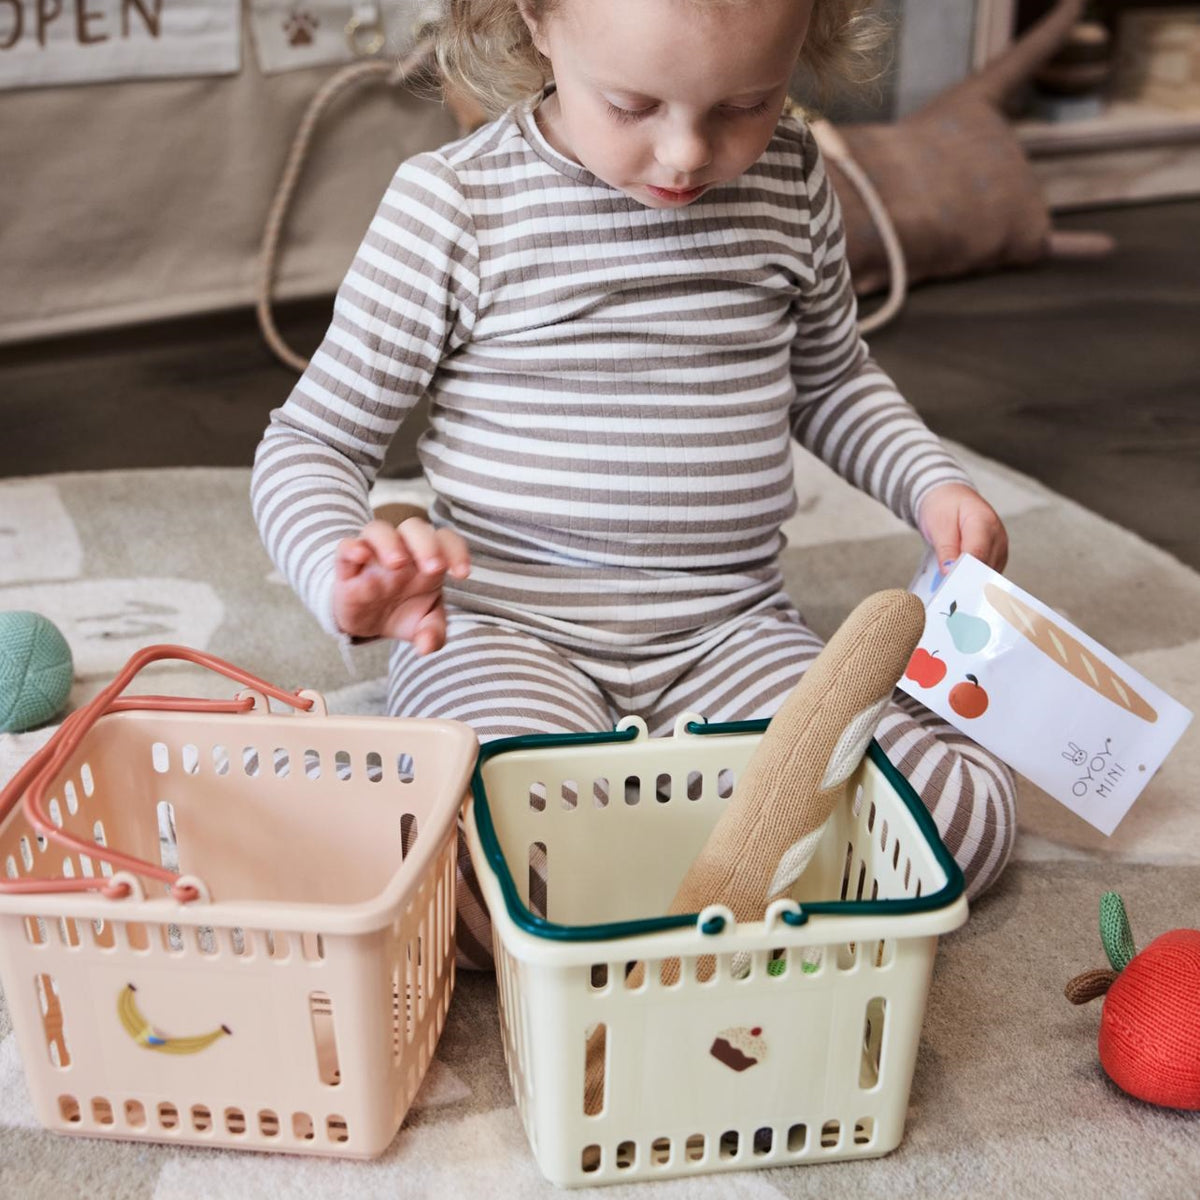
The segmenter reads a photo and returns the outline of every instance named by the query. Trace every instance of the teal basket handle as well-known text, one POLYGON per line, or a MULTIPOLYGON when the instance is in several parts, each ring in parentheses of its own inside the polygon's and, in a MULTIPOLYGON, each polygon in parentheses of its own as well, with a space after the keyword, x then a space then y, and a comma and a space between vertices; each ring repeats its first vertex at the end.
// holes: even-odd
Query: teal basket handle
MULTIPOLYGON (((583 734, 539 734, 496 739, 481 746, 472 781, 475 820, 487 861, 499 884, 510 917, 518 928, 536 937, 567 942, 603 941, 698 926, 701 914, 692 913, 588 925, 563 925, 533 914, 521 900, 493 824, 482 769, 490 758, 510 751, 627 743, 637 739, 638 729, 629 727, 614 731, 583 734)), ((843 915, 895 915, 931 912, 951 905, 965 892, 965 883, 961 870, 943 843, 932 818, 911 785, 892 764, 874 740, 868 745, 867 755, 907 808, 947 877, 944 887, 924 894, 889 899, 809 901, 780 912, 779 920, 793 928, 801 927, 814 914, 843 915)), ((765 720, 713 724, 688 723, 686 733, 710 737, 762 733, 769 723, 765 720)), ((714 923, 710 929, 701 931, 714 937, 727 926, 714 923)))
POLYGON ((701 933, 708 936, 717 936, 725 932, 733 932, 736 928, 736 919, 732 911, 724 905, 712 904, 703 909, 698 915, 696 924, 701 933))

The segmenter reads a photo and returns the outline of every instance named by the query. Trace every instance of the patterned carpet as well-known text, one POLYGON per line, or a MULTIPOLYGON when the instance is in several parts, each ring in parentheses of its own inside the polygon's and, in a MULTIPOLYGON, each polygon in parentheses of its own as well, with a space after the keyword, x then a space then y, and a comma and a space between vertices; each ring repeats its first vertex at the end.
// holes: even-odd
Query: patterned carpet
MULTIPOLYGON (((1001 884, 975 906, 967 927, 941 941, 902 1145, 886 1159, 783 1168, 605 1189, 607 1196, 895 1198, 968 1195, 1062 1197, 1192 1198, 1200 1172, 1200 1115, 1158 1110, 1130 1099, 1107 1083, 1095 1056, 1100 1004, 1076 1010, 1061 995, 1067 978, 1102 961, 1096 917, 1098 896, 1110 887, 1124 893, 1139 946, 1171 927, 1200 925, 1200 814, 1193 783, 1200 774, 1200 730, 1194 725, 1112 838, 1106 839, 1035 789, 1022 785, 1017 853, 1001 884)), ((384 650, 360 651, 356 679, 274 573, 255 536, 247 506, 248 473, 241 470, 165 470, 47 477, 0 482, 0 609, 34 608, 58 623, 77 654, 76 704, 88 697, 141 645, 172 640, 208 649, 284 686, 321 688, 335 711, 366 714, 380 705, 384 650)), ((462 976, 434 1065, 400 1134, 380 1160, 367 1164, 59 1137, 42 1131, 33 1116, 8 1013, 0 1000, 0 1194, 38 1200, 88 1192, 105 1197, 489 1197, 500 1200, 552 1195, 528 1151, 503 1064, 492 979, 462 976)), ((982 489, 1005 516, 1014 542, 1010 575, 1190 708, 1200 711, 1200 577, 1155 548, 1018 475, 962 452, 982 489)), ((789 589, 816 629, 828 635, 858 599, 877 588, 907 584, 921 555, 917 537, 822 469, 806 463, 785 559, 789 589)), ((226 695, 230 686, 185 670, 157 670, 152 690, 226 695)), ((0 737, 0 780, 6 779, 47 734, 0 737)))

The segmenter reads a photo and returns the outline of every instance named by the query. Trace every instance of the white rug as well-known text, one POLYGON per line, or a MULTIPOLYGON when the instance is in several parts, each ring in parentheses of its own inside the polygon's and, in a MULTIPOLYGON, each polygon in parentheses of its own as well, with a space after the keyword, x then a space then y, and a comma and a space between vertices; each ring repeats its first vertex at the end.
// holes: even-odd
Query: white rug
MULTIPOLYGON (((1095 1058, 1099 1004, 1074 1010, 1061 995, 1067 978, 1102 961, 1096 914, 1100 893, 1112 887, 1125 895, 1139 945, 1172 926, 1200 926, 1200 731, 1195 724, 1111 839, 1104 838, 1031 787, 1022 786, 1016 859, 998 888, 977 905, 966 928, 941 942, 903 1144, 890 1157, 869 1162, 786 1168, 605 1189, 608 1196, 897 1198, 935 1195, 1191 1198, 1200 1178, 1200 1116, 1157 1110, 1127 1098, 1106 1081, 1095 1058)), ((209 650, 285 687, 319 687, 341 713, 376 712, 382 700, 383 648, 361 652, 356 679, 275 574, 259 545, 248 513, 247 471, 203 469, 58 476, 0 482, 0 609, 33 608, 54 620, 72 643, 79 671, 72 703, 87 699, 141 645, 174 640, 209 650)), ((401 1132, 381 1160, 362 1164, 57 1137, 40 1130, 32 1115, 8 1014, 0 1002, 0 1195, 45 1200, 87 1191, 105 1197, 463 1197, 553 1196, 528 1152, 503 1065, 491 978, 462 977, 433 1069, 401 1132)), ((982 489, 1004 514, 1013 539, 1010 575, 1195 711, 1200 708, 1200 577, 1153 547, 1026 479, 962 451, 982 489)), ((882 510, 809 462, 801 476, 800 512, 789 525, 785 569, 791 592, 818 632, 828 634, 859 599, 875 589, 907 583, 920 556, 919 539, 882 510)), ((152 691, 227 695, 231 686, 188 670, 155 669, 152 691)), ((46 735, 0 736, 0 780, 6 779, 46 735)))

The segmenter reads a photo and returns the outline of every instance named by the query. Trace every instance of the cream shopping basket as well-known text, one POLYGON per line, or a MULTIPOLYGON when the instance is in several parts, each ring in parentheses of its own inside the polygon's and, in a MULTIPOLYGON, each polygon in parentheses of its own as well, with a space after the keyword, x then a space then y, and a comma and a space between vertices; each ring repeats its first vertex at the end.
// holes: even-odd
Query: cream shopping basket
POLYGON ((727 908, 663 918, 767 722, 711 726, 687 713, 669 738, 647 738, 644 722, 629 717, 611 734, 512 738, 482 746, 467 812, 467 836, 493 922, 503 1037, 510 1078, 531 1146, 544 1175, 559 1185, 598 1184, 882 1155, 900 1142, 938 935, 962 925, 967 916, 962 876, 913 790, 873 743, 791 899, 774 902, 763 921, 737 926, 727 908), (676 983, 664 985, 658 963, 681 960, 676 983))
POLYGON ((76 712, 0 796, 0 973, 38 1117, 51 1130, 88 1135, 360 1157, 378 1154, 391 1142, 422 1079, 443 1027, 454 982, 456 819, 475 757, 476 737, 465 725, 447 721, 328 717, 318 693, 286 693, 220 660, 179 647, 145 649, 90 703, 76 712), (231 702, 119 695, 145 664, 168 657, 199 662, 248 688, 231 702))

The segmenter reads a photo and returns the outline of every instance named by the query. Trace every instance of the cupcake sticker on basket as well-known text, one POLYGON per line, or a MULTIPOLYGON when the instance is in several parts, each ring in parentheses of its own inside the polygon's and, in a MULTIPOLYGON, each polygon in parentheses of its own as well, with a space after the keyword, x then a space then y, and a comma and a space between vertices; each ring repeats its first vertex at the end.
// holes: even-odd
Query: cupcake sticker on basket
POLYGON ((714 1040, 710 1048, 710 1054, 720 1062, 736 1072, 742 1072, 755 1065, 766 1057, 767 1049, 762 1028, 758 1026, 751 1027, 739 1026, 721 1031, 714 1040))

